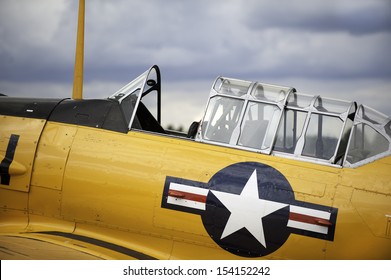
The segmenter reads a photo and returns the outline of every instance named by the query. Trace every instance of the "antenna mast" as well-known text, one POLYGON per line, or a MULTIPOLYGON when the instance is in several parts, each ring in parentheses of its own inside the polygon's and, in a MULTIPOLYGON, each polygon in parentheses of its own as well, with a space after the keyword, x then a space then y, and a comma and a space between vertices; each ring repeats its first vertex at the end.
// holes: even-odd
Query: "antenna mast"
POLYGON ((78 22, 77 35, 74 71, 74 77, 73 88, 72 99, 79 100, 83 99, 83 77, 84 55, 84 33, 85 11, 85 0, 79 0, 78 22))

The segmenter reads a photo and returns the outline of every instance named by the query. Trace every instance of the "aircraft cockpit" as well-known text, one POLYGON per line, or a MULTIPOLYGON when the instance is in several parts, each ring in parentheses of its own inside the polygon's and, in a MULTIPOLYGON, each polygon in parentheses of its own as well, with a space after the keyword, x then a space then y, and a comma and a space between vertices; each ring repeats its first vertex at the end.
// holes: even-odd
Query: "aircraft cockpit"
MULTIPOLYGON (((391 121, 389 117, 364 105, 359 105, 355 102, 334 99, 300 93, 295 88, 221 77, 217 77, 212 86, 204 115, 200 123, 195 122, 196 126, 191 127, 187 136, 195 141, 245 150, 265 154, 336 166, 357 167, 391 154, 391 121)), ((164 130, 161 126, 161 85, 159 68, 155 65, 107 99, 118 103, 128 130, 134 129, 182 137, 187 135, 164 130)))
POLYGON ((108 98, 110 100, 116 100, 120 105, 124 118, 129 130, 133 128, 140 129, 161 133, 165 133, 165 130, 161 126, 161 81, 159 68, 155 65, 119 90, 108 98))
POLYGON ((220 77, 215 80, 212 87, 204 116, 201 122, 195 140, 201 142, 210 143, 253 151, 261 153, 293 158, 306 161, 314 161, 318 163, 337 166, 346 166, 355 167, 391 154, 391 122, 389 117, 363 105, 357 106, 356 102, 352 102, 326 98, 299 93, 293 88, 220 77))

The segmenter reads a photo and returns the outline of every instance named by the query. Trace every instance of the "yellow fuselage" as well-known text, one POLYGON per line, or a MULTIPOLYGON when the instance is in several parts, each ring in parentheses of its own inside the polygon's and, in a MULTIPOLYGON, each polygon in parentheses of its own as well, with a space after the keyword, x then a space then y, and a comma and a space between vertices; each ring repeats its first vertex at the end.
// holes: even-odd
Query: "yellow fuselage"
POLYGON ((11 134, 19 134, 19 139, 9 171, 10 185, 1 185, 0 240, 10 242, 7 238, 18 236, 74 248, 79 243, 77 250, 105 258, 209 259, 243 258, 220 248, 212 239, 203 225, 200 215, 161 207, 166 176, 206 183, 215 174, 227 166, 241 162, 257 162, 270 166, 283 174, 293 188, 295 200, 337 208, 338 212, 333 241, 292 233, 281 247, 265 257, 269 259, 391 259, 391 205, 391 158, 387 157, 354 169, 326 166, 201 143, 189 139, 131 130, 126 134, 101 129, 20 117, 1 116, 0 152, 5 154, 11 134))

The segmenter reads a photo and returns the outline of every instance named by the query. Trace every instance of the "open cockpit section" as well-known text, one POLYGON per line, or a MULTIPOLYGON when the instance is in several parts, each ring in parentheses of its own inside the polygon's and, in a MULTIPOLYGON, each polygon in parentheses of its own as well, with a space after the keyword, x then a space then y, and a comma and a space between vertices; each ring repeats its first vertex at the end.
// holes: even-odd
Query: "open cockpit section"
MULTIPOLYGON (((334 166, 356 167, 391 154, 391 123, 390 118, 374 110, 362 105, 358 106, 355 102, 326 98, 316 95, 309 95, 298 92, 294 88, 222 77, 217 77, 212 86, 204 115, 201 121, 192 124, 187 137, 199 142, 246 150, 259 153, 319 163, 334 166)), ((116 103, 121 112, 127 131, 135 129, 185 138, 186 135, 163 130, 161 123, 161 91, 160 72, 158 66, 153 66, 147 71, 109 97, 108 101, 116 103)))
POLYGON ((215 80, 212 87, 204 116, 200 124, 196 137, 196 141, 221 145, 262 153, 337 166, 343 165, 353 167, 367 163, 378 158, 391 154, 390 144, 391 140, 390 118, 374 110, 362 105, 358 107, 355 102, 344 101, 299 93, 293 88, 220 77, 215 80))
POLYGON ((117 101, 120 105, 122 113, 129 130, 132 128, 161 133, 165 133, 165 130, 161 126, 161 81, 159 68, 155 65, 135 79, 123 87, 107 99, 117 101))

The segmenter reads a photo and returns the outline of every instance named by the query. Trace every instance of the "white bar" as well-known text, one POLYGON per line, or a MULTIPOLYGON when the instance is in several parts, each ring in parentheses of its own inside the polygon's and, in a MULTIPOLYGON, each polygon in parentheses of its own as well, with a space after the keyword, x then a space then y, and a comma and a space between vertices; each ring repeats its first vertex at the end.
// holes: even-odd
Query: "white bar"
POLYGON ((391 261, 387 260, 366 261, 346 261, 342 260, 330 261, 321 261, 305 260, 301 261, 267 260, 251 260, 245 261, 219 260, 215 261, 211 260, 201 261, 197 260, 185 261, 172 260, 168 261, 128 261, 124 260, 106 261, 1 261, 1 278, 7 280, 33 279, 48 280, 90 279, 99 280, 121 280, 134 279, 147 280, 151 279, 168 280, 194 280, 239 279, 275 279, 298 280, 351 279, 360 280, 377 278, 386 279, 390 272, 391 261), (128 275, 129 270, 140 271, 141 269, 146 272, 142 275, 128 275), (257 275, 231 275, 239 273, 248 271, 257 272, 257 275), (262 275, 260 268, 264 268, 262 272, 268 275, 262 275), (150 274, 151 269, 156 275, 150 274), (184 275, 177 275, 182 271, 184 275))
POLYGON ((168 196, 167 202, 170 204, 172 204, 187 207, 201 210, 205 210, 206 208, 206 204, 204 203, 190 200, 178 198, 170 196, 168 196))
POLYGON ((301 222, 289 220, 287 226, 293 228, 301 229, 305 230, 319 233, 326 234, 328 233, 328 227, 327 227, 301 222))
POLYGON ((329 212, 318 210, 302 207, 291 205, 290 206, 290 212, 301 214, 314 217, 320 218, 324 219, 329 220, 331 215, 329 212))
POLYGON ((175 183, 170 183, 169 189, 174 190, 181 191, 189 193, 196 194, 200 195, 207 196, 209 189, 207 189, 196 187, 186 185, 175 183))

